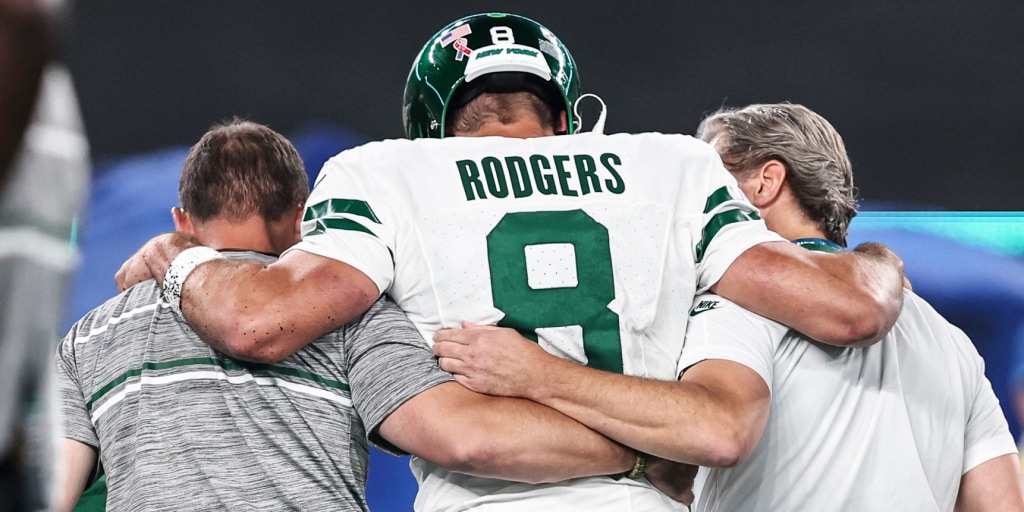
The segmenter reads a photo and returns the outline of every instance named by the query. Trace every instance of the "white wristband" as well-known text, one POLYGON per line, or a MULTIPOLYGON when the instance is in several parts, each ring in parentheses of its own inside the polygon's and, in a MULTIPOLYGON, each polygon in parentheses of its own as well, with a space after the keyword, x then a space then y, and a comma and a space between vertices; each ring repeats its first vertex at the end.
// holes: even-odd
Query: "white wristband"
POLYGON ((164 297, 172 309, 180 315, 181 311, 180 305, 183 286, 190 273, 199 265, 211 260, 225 258, 218 251, 204 246, 196 246, 183 251, 176 256, 169 266, 165 274, 162 287, 164 297))

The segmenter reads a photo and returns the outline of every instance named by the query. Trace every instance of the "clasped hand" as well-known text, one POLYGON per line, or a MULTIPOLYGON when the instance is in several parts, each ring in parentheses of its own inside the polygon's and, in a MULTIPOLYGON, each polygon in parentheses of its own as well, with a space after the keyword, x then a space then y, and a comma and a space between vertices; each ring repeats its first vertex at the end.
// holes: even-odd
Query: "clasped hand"
POLYGON ((515 397, 527 397, 531 383, 541 374, 544 361, 551 357, 536 343, 524 337, 513 329, 490 326, 481 326, 463 321, 461 329, 447 328, 438 330, 434 336, 433 352, 438 356, 441 368, 453 374, 458 382, 475 392, 498 396, 515 397))

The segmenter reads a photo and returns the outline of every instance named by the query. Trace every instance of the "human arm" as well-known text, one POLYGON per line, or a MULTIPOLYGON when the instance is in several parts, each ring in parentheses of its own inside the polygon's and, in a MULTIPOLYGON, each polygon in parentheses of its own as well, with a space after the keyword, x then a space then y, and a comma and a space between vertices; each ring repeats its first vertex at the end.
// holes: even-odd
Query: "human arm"
POLYGON ((521 397, 552 407, 610 438, 644 452, 675 461, 708 466, 731 466, 746 458, 757 443, 766 420, 770 401, 767 385, 757 373, 738 363, 722 360, 708 360, 691 367, 679 381, 663 381, 626 376, 592 369, 548 354, 539 346, 510 329, 478 328, 466 323, 466 329, 442 329, 435 336, 434 352, 439 356, 441 367, 455 374, 457 381, 475 391, 490 394, 521 397))
POLYGON ((449 470, 477 476, 534 483, 552 482, 584 476, 620 474, 632 468, 636 458, 636 452, 602 436, 554 410, 526 400, 488 396, 476 393, 454 382, 448 382, 434 387, 412 398, 390 415, 381 425, 379 431, 381 437, 402 450, 425 459, 449 470))
MULTIPOLYGON (((215 349, 238 359, 272 364, 287 357, 322 335, 347 323, 365 311, 380 296, 376 285, 360 271, 340 261, 293 249, 270 265, 248 260, 216 259, 199 264, 184 281, 181 293, 181 310, 184 317, 202 339, 215 349)), ((121 267, 116 276, 119 289, 123 290, 145 279, 154 278, 162 285, 165 274, 175 257, 185 250, 199 245, 194 239, 179 233, 168 233, 151 239, 121 267)))
POLYGON ((378 448, 394 454, 411 453, 449 470, 476 475, 531 482, 555 481, 578 476, 622 473, 631 468, 637 458, 635 453, 583 427, 579 423, 538 404, 522 400, 499 398, 477 394, 457 384, 449 373, 442 370, 419 332, 395 303, 386 297, 377 301, 361 318, 344 328, 349 382, 354 406, 369 433, 369 438, 378 448))
POLYGON ((954 510, 958 512, 995 512, 1024 511, 1024 478, 1019 457, 1015 454, 1006 454, 987 461, 973 468, 962 476, 954 510))
POLYGON ((72 510, 89 483, 89 478, 93 471, 97 460, 97 451, 93 446, 71 439, 63 438, 61 442, 58 494, 55 503, 55 510, 62 512, 72 510))
POLYGON ((26 127, 33 112, 43 69, 51 54, 48 20, 45 2, 33 0, 1 0, 0 5, 0 110, 3 114, 0 118, 0 191, 9 177, 12 160, 20 147, 26 127))
POLYGON ((890 330, 903 307, 903 286, 902 259, 879 244, 865 244, 853 251, 840 254, 832 254, 809 251, 787 242, 766 242, 747 249, 732 263, 712 290, 749 310, 789 326, 814 339, 830 345, 858 347, 867 346, 879 341, 890 330))
POLYGON ((970 410, 965 427, 964 436, 963 470, 955 510, 960 511, 1024 511, 1024 480, 1019 455, 1005 415, 989 380, 985 375, 985 362, 965 333, 954 326, 950 331, 953 339, 942 339, 946 344, 960 351, 961 378, 965 395, 969 397, 970 410))

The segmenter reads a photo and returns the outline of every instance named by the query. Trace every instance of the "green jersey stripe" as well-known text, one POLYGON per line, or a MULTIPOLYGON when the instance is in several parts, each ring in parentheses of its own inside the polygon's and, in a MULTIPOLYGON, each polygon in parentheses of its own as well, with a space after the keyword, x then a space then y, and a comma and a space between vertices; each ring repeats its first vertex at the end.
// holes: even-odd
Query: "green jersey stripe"
POLYGON ((728 201, 735 200, 731 195, 727 187, 722 186, 709 196, 707 198, 704 210, 705 214, 711 213, 715 208, 728 201))
POLYGON ((324 386, 344 391, 350 391, 349 386, 345 383, 339 381, 328 379, 316 374, 294 368, 272 365, 253 363, 248 363, 244 366, 252 372, 266 372, 295 377, 316 382, 324 386))
MULTIPOLYGON (((342 219, 333 218, 329 219, 318 219, 316 222, 316 227, 305 233, 303 233, 303 237, 325 233, 327 229, 336 229, 350 231, 356 231, 365 233, 380 239, 377 235, 363 225, 349 219, 342 219)), ((393 264, 394 264, 394 251, 389 247, 387 247, 393 264)))
MULTIPOLYGON (((141 368, 132 369, 115 378, 94 393, 86 405, 91 411, 94 404, 113 389, 130 378, 141 375, 143 371, 153 371, 172 368, 199 365, 206 365, 215 366, 225 370, 241 371, 247 368, 231 361, 209 358, 190 358, 156 363, 148 362, 142 364, 141 368)), ((251 365, 258 368, 253 368, 248 366, 251 370, 290 376, 315 382, 321 385, 346 392, 351 391, 346 383, 329 379, 307 372, 287 367, 268 365, 251 365)))
POLYGON ((697 244, 696 251, 696 262, 700 263, 707 248, 712 240, 722 228, 732 223, 755 220, 757 217, 739 209, 731 209, 720 212, 712 217, 712 218, 703 229, 701 241, 697 244))
POLYGON ((338 229, 350 231, 356 231, 366 233, 376 237, 375 233, 361 224, 355 221, 348 219, 331 218, 327 219, 318 219, 314 228, 302 235, 307 236, 324 233, 328 229, 338 229))
POLYGON ((316 219, 321 219, 333 214, 349 213, 367 218, 375 223, 380 224, 379 220, 367 202, 359 200, 337 199, 329 199, 307 208, 304 214, 303 221, 308 221, 316 219))

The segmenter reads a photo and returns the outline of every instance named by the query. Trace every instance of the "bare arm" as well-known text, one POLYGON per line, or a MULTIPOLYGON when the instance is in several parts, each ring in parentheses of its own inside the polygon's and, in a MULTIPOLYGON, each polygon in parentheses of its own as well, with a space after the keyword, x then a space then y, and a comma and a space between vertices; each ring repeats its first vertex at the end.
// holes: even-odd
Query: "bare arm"
POLYGON ((43 69, 50 56, 51 44, 48 28, 48 16, 45 10, 44 2, 32 0, 2 0, 0 4, 0 110, 3 114, 0 118, 0 191, 6 182, 10 172, 11 163, 19 148, 33 111, 43 69))
POLYGON ((613 442, 554 410, 526 400, 488 396, 473 392, 454 382, 447 382, 420 393, 393 412, 379 427, 380 435, 398 448, 423 458, 449 470, 471 475, 532 483, 554 482, 577 477, 623 473, 633 467, 636 455, 634 451, 613 442))
POLYGON ((892 252, 877 244, 867 244, 850 253, 832 254, 809 251, 787 242, 769 242, 752 247, 736 259, 712 290, 745 308, 789 326, 818 341, 836 346, 867 346, 880 340, 891 328, 902 309, 903 291, 902 261, 892 252))
MULTIPOLYGON (((186 279, 182 291, 181 309, 185 318, 203 340, 219 351, 242 360, 270 363, 282 360, 322 335, 347 323, 367 310, 379 295, 376 285, 360 271, 339 261, 300 251, 291 251, 269 266, 253 261, 219 259, 200 264, 186 279)), ((117 280, 121 290, 149 277, 161 283, 169 265, 180 252, 197 245, 191 238, 178 233, 169 233, 152 239, 118 271, 117 280)))
POLYGON ((55 509, 59 512, 72 510, 88 484, 88 480, 97 460, 97 453, 94 447, 71 439, 63 438, 61 442, 61 464, 59 477, 60 481, 58 489, 58 495, 55 502, 55 509))
POLYGON ((1024 478, 1022 474, 1021 461, 1017 454, 1007 454, 990 460, 972 469, 963 475, 954 510, 958 512, 1017 512, 1024 511, 1024 478))
POLYGON ((757 373, 741 364, 722 360, 708 360, 691 367, 680 381, 661 381, 621 375, 596 370, 550 355, 537 345, 510 329, 442 329, 435 336, 434 352, 439 355, 442 368, 455 374, 457 380, 468 388, 484 393, 525 398, 548 406, 621 443, 653 455, 680 462, 710 466, 731 466, 745 459, 757 443, 766 421, 770 403, 769 389, 757 373))

